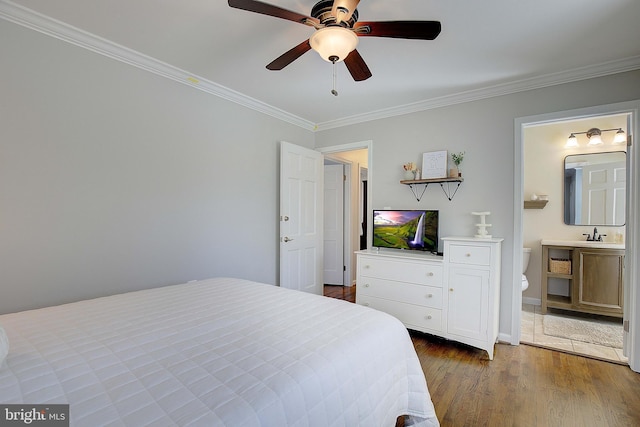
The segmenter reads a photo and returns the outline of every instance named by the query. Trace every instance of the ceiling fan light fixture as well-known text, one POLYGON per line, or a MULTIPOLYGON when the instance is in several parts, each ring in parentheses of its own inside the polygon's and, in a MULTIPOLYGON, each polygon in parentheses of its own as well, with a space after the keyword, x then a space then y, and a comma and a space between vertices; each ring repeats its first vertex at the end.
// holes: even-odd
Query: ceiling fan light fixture
POLYGON ((311 46, 325 61, 332 62, 339 62, 344 60, 358 45, 358 37, 352 30, 339 26, 329 26, 320 29, 313 33, 309 40, 311 46))

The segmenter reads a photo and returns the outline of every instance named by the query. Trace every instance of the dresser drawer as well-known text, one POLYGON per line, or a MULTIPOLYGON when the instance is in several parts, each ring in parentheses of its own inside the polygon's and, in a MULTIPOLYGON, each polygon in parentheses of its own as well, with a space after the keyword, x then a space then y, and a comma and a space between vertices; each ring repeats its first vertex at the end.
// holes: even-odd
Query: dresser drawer
POLYGON ((360 257, 358 268, 358 272, 361 277, 371 277, 396 281, 423 284, 440 287, 442 286, 442 276, 443 268, 440 263, 413 262, 407 261, 368 257, 360 257))
POLYGON ((399 319, 407 328, 422 331, 429 331, 439 333, 442 331, 442 311, 438 309, 427 307, 423 307, 402 302, 394 301, 364 295, 357 298, 357 303, 366 306, 385 312, 399 319))
POLYGON ((356 294, 388 299, 395 300, 412 304, 436 308, 442 308, 442 287, 438 287, 400 282, 393 282, 374 278, 364 277, 357 285, 356 294))
POLYGON ((488 266, 490 264, 491 254, 491 248, 486 246, 461 245, 457 244, 450 244, 448 250, 449 250, 448 258, 450 263, 476 265, 488 266))

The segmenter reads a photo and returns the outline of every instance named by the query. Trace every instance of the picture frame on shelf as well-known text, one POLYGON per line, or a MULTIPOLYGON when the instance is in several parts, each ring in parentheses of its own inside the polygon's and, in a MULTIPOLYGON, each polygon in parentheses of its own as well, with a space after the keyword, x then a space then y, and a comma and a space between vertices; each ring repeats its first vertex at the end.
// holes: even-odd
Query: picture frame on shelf
POLYGON ((423 153, 422 170, 422 179, 428 179, 447 178, 447 170, 448 152, 444 150, 442 151, 436 151, 423 153))

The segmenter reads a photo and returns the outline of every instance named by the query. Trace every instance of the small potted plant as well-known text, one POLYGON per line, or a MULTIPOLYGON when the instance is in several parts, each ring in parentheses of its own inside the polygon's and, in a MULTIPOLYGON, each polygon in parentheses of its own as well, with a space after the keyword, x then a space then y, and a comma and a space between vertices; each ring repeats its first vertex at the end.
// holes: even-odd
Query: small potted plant
POLYGON ((462 152, 456 153, 452 153, 451 156, 452 160, 456 167, 457 176, 460 177, 462 176, 460 165, 463 161, 465 152, 463 150, 462 152))

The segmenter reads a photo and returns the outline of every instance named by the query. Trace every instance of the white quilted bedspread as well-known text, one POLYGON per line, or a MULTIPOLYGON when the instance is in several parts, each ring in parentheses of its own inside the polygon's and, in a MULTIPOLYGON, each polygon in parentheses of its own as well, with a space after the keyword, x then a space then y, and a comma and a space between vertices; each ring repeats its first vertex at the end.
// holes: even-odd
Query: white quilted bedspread
POLYGON ((0 323, 8 334, 10 349, 6 361, 0 365, 0 403, 50 404, 69 403, 72 426, 331 426, 394 426, 397 415, 412 415, 407 425, 438 425, 422 370, 407 332, 400 322, 386 314, 346 302, 237 279, 218 278, 191 283, 124 294, 42 309, 0 316, 0 323))

